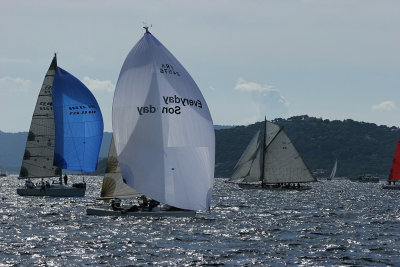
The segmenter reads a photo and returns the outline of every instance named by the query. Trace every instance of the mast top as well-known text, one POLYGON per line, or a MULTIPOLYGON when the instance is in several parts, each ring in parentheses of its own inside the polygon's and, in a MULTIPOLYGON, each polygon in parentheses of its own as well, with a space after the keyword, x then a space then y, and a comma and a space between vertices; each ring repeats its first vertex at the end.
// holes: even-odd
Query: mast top
POLYGON ((144 26, 142 27, 144 28, 146 32, 144 33, 150 33, 149 30, 149 28, 153 27, 152 26, 150 23, 150 27, 147 23, 143 22, 144 26))

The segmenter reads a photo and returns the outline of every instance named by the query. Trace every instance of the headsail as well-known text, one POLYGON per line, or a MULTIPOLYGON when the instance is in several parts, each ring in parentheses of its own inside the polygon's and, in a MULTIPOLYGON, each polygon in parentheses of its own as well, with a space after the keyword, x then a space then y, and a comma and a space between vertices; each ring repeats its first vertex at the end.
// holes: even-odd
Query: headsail
POLYGON ((400 139, 399 137, 396 148, 394 156, 393 161, 390 172, 389 176, 389 180, 392 181, 396 180, 400 180, 400 139))
POLYGON ((112 117, 115 145, 122 174, 128 185, 149 197, 166 204, 184 209, 197 210, 207 210, 210 206, 214 176, 215 146, 215 138, 211 115, 202 94, 190 75, 172 54, 150 33, 146 32, 129 53, 122 67, 115 91, 112 117))
POLYGON ((119 165, 114 142, 114 137, 112 139, 108 156, 106 168, 102 186, 101 189, 101 197, 122 198, 126 198, 135 196, 141 194, 130 187, 123 181, 122 176, 119 165))
POLYGON ((279 131, 277 131, 275 135, 268 136, 270 141, 267 145, 264 156, 265 161, 264 166, 264 181, 266 184, 283 183, 291 183, 312 182, 316 181, 307 167, 291 141, 285 132, 283 128, 282 128, 270 122, 267 125, 267 129, 272 126, 274 130, 279 127, 279 131))
POLYGON ((260 135, 260 130, 258 130, 243 153, 238 161, 235 166, 232 177, 229 179, 232 181, 244 182, 248 183, 260 181, 262 164, 263 142, 262 138, 264 135, 263 131, 260 135))
POLYGON ((52 92, 53 81, 57 67, 56 55, 54 56, 43 82, 36 104, 33 114, 31 123, 28 135, 24 154, 19 177, 52 177, 57 175, 60 173, 60 169, 54 166, 53 163, 55 140, 55 131, 52 92))
POLYGON ((94 96, 86 86, 71 74, 64 70, 58 67, 55 76, 53 86, 53 99, 56 141, 55 148, 54 165, 64 169, 87 172, 92 172, 96 170, 99 153, 103 135, 103 121, 101 112, 98 104, 94 96))

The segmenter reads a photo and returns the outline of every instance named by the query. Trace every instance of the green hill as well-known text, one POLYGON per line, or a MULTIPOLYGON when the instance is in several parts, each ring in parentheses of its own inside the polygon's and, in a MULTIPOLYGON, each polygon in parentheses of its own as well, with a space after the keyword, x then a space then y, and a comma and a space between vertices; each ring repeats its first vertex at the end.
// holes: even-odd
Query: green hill
MULTIPOLYGON (((358 122, 349 119, 342 121, 337 120, 333 121, 310 117, 305 115, 284 119, 277 119, 273 122, 283 127, 309 168, 316 173, 316 177, 328 176, 336 158, 338 159, 337 176, 356 176, 365 173, 375 174, 384 177, 388 175, 397 141, 400 135, 400 129, 396 127, 378 126, 372 123, 358 122)), ((230 177, 234 166, 245 148, 255 133, 261 127, 262 121, 253 125, 236 127, 230 129, 216 130, 216 177, 230 177)))

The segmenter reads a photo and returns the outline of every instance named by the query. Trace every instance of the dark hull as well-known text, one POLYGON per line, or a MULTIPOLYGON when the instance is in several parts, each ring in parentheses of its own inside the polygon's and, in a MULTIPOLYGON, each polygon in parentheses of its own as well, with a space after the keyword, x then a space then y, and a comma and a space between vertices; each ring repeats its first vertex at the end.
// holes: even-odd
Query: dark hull
POLYGON ((17 190, 17 194, 21 196, 41 196, 62 197, 83 197, 85 196, 86 186, 82 187, 64 186, 51 186, 53 187, 43 189, 37 188, 18 188, 17 190))

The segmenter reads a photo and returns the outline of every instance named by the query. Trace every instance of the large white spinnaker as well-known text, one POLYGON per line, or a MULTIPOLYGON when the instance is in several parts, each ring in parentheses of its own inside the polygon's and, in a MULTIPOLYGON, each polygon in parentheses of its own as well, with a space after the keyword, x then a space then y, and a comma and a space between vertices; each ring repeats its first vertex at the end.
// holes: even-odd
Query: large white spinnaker
POLYGON ((129 186, 151 198, 166 204, 184 209, 197 210, 207 210, 210 206, 214 176, 215 150, 215 139, 212 119, 207 105, 199 89, 189 74, 173 55, 150 33, 146 31, 144 35, 129 53, 122 67, 114 95, 112 118, 115 144, 122 175, 129 186))

